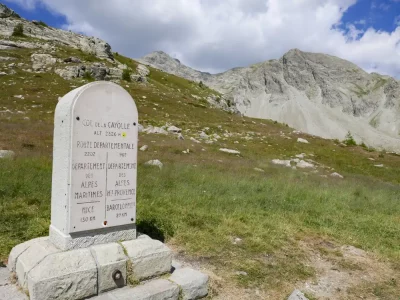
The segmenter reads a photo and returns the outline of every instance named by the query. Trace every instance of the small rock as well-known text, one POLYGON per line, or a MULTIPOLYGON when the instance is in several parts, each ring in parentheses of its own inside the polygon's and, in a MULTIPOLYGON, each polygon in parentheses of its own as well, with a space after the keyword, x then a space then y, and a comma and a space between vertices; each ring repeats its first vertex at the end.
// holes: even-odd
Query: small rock
POLYGON ((201 143, 201 142, 192 137, 190 137, 190 140, 196 143, 201 143))
POLYGON ((168 132, 164 129, 160 127, 154 127, 150 125, 151 126, 149 126, 145 129, 142 131, 150 134, 168 134, 168 132))
POLYGON ((219 151, 232 154, 240 154, 240 151, 230 149, 224 148, 220 148, 219 151))
POLYGON ((385 165, 382 164, 378 164, 373 166, 381 168, 385 165))
POLYGON ((305 297, 305 296, 301 291, 296 289, 297 290, 294 290, 290 296, 289 296, 287 300, 309 300, 309 299, 305 297))
POLYGON ((296 166, 299 168, 313 168, 316 167, 312 164, 303 160, 301 160, 296 166))
POLYGON ((167 129, 168 132, 175 133, 179 133, 183 130, 175 126, 169 126, 167 129))
POLYGON ((182 152, 182 153, 187 154, 191 153, 190 152, 190 150, 188 149, 183 151, 182 152))
POLYGON ((234 238, 234 239, 232 243, 233 244, 235 245, 241 243, 242 241, 242 239, 238 237, 234 238))
POLYGON ((63 60, 65 61, 63 62, 68 63, 81 63, 81 60, 79 58, 75 57, 69 57, 63 60))
POLYGON ((291 161, 289 160, 283 160, 277 159, 273 159, 271 162, 274 164, 278 165, 282 165, 287 167, 291 167, 291 161))
POLYGON ((255 171, 262 172, 266 172, 262 169, 258 168, 254 168, 255 171))
POLYGON ((15 98, 24 99, 24 96, 22 95, 14 95, 15 98))
POLYGON ((298 137, 297 142, 301 143, 305 143, 308 144, 309 143, 306 139, 300 138, 299 139, 298 137))
POLYGON ((248 273, 243 271, 238 271, 234 274, 241 276, 248 276, 248 273))
POLYGON ((373 158, 368 158, 369 160, 374 161, 376 160, 373 158))
POLYGON ((15 156, 15 153, 13 151, 9 150, 0 150, 0 158, 11 158, 15 156))
POLYGON ((294 156, 301 159, 305 159, 303 158, 307 155, 304 153, 302 153, 300 154, 294 156))
POLYGON ((0 72, 0 76, 3 76, 8 74, 4 72, 0 72))
POLYGON ((140 124, 138 124, 138 132, 142 132, 144 130, 144 126, 140 124))
POLYGON ((180 133, 178 133, 178 139, 183 140, 184 140, 184 136, 180 133))
POLYGON ((141 151, 146 151, 148 149, 148 145, 145 145, 141 147, 140 150, 141 151))
POLYGON ((157 166, 158 167, 161 169, 162 169, 163 165, 159 160, 151 160, 147 162, 146 161, 145 165, 157 166))
POLYGON ((344 177, 340 174, 336 172, 332 173, 329 175, 332 177, 334 177, 343 179, 344 177))
POLYGON ((202 131, 199 136, 199 137, 203 139, 207 139, 210 137, 203 131, 202 131))

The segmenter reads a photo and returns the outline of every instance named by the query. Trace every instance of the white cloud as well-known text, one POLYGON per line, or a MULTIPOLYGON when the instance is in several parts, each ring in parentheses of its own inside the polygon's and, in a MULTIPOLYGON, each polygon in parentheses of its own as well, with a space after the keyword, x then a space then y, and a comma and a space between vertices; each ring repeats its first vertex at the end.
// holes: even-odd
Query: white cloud
MULTIPOLYGON (((293 47, 306 51, 327 53, 352 61, 364 69, 400 77, 400 25, 392 33, 372 29, 359 30, 353 25, 362 23, 347 24, 347 30, 342 30, 339 26, 344 12, 357 0, 226 0, 222 1, 208 0, 78 0, 35 0, 44 4, 51 10, 65 15, 68 21, 67 28, 103 38, 111 44, 114 50, 132 57, 139 57, 156 50, 163 50, 190 66, 207 71, 221 71, 237 66, 243 66, 273 58, 278 58, 293 47)), ((27 3, 33 0, 12 0, 27 3)))

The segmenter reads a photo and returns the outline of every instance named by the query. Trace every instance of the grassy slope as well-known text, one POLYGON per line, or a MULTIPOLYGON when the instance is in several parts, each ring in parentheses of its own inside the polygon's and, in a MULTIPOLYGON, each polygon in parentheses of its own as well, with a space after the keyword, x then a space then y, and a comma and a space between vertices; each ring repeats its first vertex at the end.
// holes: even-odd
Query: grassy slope
MULTIPOLYGON (((184 142, 172 136, 141 134, 139 145, 149 144, 149 151, 139 153, 138 200, 138 229, 167 240, 175 248, 218 269, 218 274, 237 284, 288 293, 296 281, 314 277, 315 272, 307 263, 307 255, 298 242, 312 238, 353 245, 375 253, 380 259, 389 261, 398 271, 400 254, 400 156, 367 151, 361 147, 343 147, 332 141, 300 134, 293 134, 293 129, 271 121, 244 118, 207 107, 206 100, 196 100, 192 95, 206 96, 215 92, 201 88, 192 82, 152 69, 148 85, 121 83, 133 96, 138 106, 140 121, 143 125, 163 125, 167 122, 183 128, 184 142), (285 169, 272 166, 270 160, 276 158, 288 158, 303 152, 319 164, 318 173, 308 171, 285 169), (213 144, 196 144, 188 140, 190 136, 198 138, 198 133, 205 127, 209 127, 208 133, 215 133, 223 137, 213 144), (162 171, 142 164, 149 159, 160 159, 165 165, 162 171), (242 151, 240 156, 229 155, 218 151, 221 146, 242 151), (346 179, 323 178, 318 175, 340 172, 346 179), (307 138, 311 144, 296 143, 297 137, 307 138), (249 276, 236 276, 235 271, 245 271, 249 276), (237 236, 243 241, 236 245, 231 242, 237 236), (265 169, 264 173, 253 171, 255 167, 265 169), (374 164, 383 164, 385 168, 376 168, 374 164), (190 148, 189 155, 181 152, 190 148)), ((17 68, 17 74, 0 77, 0 149, 11 149, 17 152, 16 160, 0 160, 0 257, 5 260, 11 247, 21 242, 47 233, 50 217, 51 164, 53 114, 58 98, 77 86, 85 84, 82 80, 66 81, 54 74, 32 74, 17 68), (14 95, 24 95, 24 99, 13 98, 14 95)), ((21 49, 16 51, 0 50, 0 56, 12 56, 27 64, 32 50, 21 49)), ((64 49, 56 54, 59 58, 73 55, 92 61, 77 50, 64 49)), ((116 58, 134 69, 137 63, 120 55, 116 58)), ((384 287, 388 297, 398 296, 400 292, 384 287)), ((374 292, 373 286, 357 292, 358 294, 374 292)))

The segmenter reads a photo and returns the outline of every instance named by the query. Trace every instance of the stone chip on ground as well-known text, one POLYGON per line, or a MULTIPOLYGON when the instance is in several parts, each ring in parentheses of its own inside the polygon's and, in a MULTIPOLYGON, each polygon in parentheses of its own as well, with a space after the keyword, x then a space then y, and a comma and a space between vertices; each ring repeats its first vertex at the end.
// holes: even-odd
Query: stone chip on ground
POLYGON ((305 296, 301 291, 296 289, 297 290, 294 290, 290 296, 289 296, 287 300, 308 300, 307 296, 306 298, 305 296))
POLYGON ((240 154, 240 151, 230 149, 224 148, 220 148, 219 151, 232 154, 240 154))
POLYGON ((145 165, 156 166, 160 168, 161 170, 163 166, 163 165, 160 161, 156 159, 157 160, 151 160, 146 162, 145 165))

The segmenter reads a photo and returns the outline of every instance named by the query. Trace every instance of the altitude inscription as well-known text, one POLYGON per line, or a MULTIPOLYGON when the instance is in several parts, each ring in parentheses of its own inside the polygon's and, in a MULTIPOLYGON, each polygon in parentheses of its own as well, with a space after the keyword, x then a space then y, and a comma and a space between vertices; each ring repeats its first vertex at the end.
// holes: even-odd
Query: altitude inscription
POLYGON ((136 199, 136 172, 137 130, 135 120, 125 120, 120 116, 118 121, 110 120, 104 120, 113 116, 103 116, 103 120, 95 117, 91 118, 82 118, 77 115, 74 121, 74 132, 72 144, 71 193, 71 232, 135 223, 136 199))

